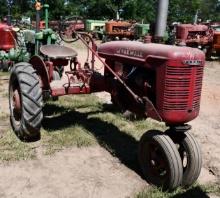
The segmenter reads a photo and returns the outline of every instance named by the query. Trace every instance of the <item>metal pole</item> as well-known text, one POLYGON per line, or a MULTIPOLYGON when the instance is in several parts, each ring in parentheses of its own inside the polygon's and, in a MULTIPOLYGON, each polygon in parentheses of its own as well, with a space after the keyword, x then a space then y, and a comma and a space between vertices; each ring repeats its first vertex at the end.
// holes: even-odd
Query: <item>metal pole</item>
POLYGON ((49 25, 49 24, 48 20, 49 16, 48 12, 49 6, 50 5, 46 4, 44 5, 45 13, 45 28, 48 29, 49 25))
POLYGON ((198 8, 194 17, 194 25, 197 24, 198 20, 199 11, 198 8))
POLYGON ((11 8, 13 1, 8 1, 8 10, 7 21, 7 25, 11 26, 11 8))
MULTIPOLYGON (((35 7, 36 11, 36 32, 37 34, 40 30, 40 13, 41 7, 42 7, 40 2, 36 1, 35 7)), ((39 49, 39 40, 37 39, 35 39, 35 55, 38 55, 39 49)))
POLYGON ((40 16, 40 10, 37 10, 36 13, 36 32, 37 34, 40 30, 40 19, 41 21, 40 16))
POLYGON ((156 26, 155 37, 158 39, 163 39, 163 38, 165 34, 167 23, 168 12, 169 0, 158 0, 158 4, 157 17, 156 26))

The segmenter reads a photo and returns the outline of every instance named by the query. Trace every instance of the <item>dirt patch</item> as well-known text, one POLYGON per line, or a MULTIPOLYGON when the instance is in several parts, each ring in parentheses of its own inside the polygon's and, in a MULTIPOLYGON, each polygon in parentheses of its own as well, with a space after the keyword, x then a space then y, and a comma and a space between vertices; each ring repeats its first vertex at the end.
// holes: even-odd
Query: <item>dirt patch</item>
POLYGON ((217 177, 218 181, 220 181, 220 149, 219 145, 220 139, 220 77, 220 62, 207 62, 205 70, 205 75, 203 85, 202 97, 201 102, 201 108, 199 117, 195 120, 191 122, 193 128, 193 132, 197 138, 200 143, 202 149, 203 155, 203 165, 208 171, 212 175, 217 177))
POLYGON ((42 197, 46 198, 65 197, 95 197, 103 197, 107 198, 116 197, 129 197, 138 192, 148 185, 138 175, 120 163, 117 159, 113 157, 105 150, 99 147, 90 147, 88 148, 78 149, 76 148, 60 152, 53 156, 49 157, 41 157, 40 159, 29 161, 24 161, 13 163, 9 165, 5 164, 0 165, 0 197, 17 197, 28 198, 30 197, 35 198, 42 197))

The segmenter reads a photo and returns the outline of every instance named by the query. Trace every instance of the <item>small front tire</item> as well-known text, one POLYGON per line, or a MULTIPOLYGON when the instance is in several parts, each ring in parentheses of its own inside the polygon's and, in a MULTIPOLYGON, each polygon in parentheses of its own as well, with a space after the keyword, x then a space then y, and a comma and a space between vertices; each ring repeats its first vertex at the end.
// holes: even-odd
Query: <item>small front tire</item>
POLYGON ((147 181, 148 182, 154 185, 161 187, 165 190, 169 189, 170 190, 174 189, 181 185, 182 181, 183 172, 181 159, 175 144, 173 142, 168 135, 156 130, 150 130, 143 135, 140 140, 139 147, 138 155, 140 166, 147 181))
POLYGON ((200 147, 198 143, 194 137, 188 132, 190 131, 182 132, 168 131, 167 134, 168 134, 177 146, 180 154, 182 163, 183 171, 183 179, 182 186, 187 187, 193 184, 198 178, 200 174, 202 166, 202 156, 200 147))

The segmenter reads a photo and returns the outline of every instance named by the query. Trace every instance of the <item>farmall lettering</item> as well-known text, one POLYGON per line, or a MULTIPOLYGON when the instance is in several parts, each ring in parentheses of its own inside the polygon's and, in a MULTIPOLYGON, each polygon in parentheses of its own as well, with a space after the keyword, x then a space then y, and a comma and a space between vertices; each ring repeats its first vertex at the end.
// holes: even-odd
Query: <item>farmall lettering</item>
POLYGON ((118 54, 129 56, 133 57, 142 58, 143 58, 143 52, 141 51, 136 50, 128 48, 120 48, 115 52, 118 54))

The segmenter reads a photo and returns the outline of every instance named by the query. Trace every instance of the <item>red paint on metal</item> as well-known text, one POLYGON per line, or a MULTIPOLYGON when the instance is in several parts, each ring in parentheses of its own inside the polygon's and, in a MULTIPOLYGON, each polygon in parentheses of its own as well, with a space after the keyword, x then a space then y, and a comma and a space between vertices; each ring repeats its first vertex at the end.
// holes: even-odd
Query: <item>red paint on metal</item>
POLYGON ((13 32, 12 27, 5 24, 0 24, 0 50, 3 50, 8 51, 12 48, 15 48, 15 43, 16 35, 14 31, 13 32))
POLYGON ((52 62, 54 66, 67 66, 69 62, 69 60, 68 59, 64 59, 58 58, 60 59, 51 59, 51 63, 52 62))
POLYGON ((125 21, 108 21, 110 22, 106 22, 105 27, 106 36, 107 35, 111 36, 128 37, 132 37, 134 36, 134 32, 131 29, 132 25, 133 24, 125 21))
POLYGON ((15 111, 19 113, 20 111, 21 113, 21 102, 19 92, 16 88, 16 90, 14 90, 13 95, 13 104, 15 111))
POLYGON ((45 64, 46 65, 49 77, 49 78, 50 83, 53 79, 53 73, 54 67, 53 62, 49 61, 46 61, 45 64))
MULTIPOLYGON (((151 71, 155 72, 154 82, 151 86, 153 91, 152 96, 145 92, 146 96, 155 98, 154 105, 163 121, 169 124, 180 124, 188 122, 195 118, 199 114, 201 92, 203 72, 205 61, 204 53, 200 50, 187 47, 170 46, 158 44, 144 44, 139 42, 125 41, 113 42, 103 44, 98 48, 98 52, 101 57, 105 58, 107 62, 111 63, 112 70, 114 67, 114 62, 117 61, 122 63, 126 66, 127 65, 145 68, 147 74, 151 71), (189 65, 191 61, 192 65, 189 65)), ((146 113, 149 117, 153 117, 152 113, 146 109, 146 113)), ((107 69, 104 75, 109 75, 107 69)))
POLYGON ((71 87, 67 86, 68 87, 63 86, 59 88, 57 88, 51 89, 51 95, 54 96, 60 96, 72 94, 87 94, 91 93, 90 88, 90 87, 85 85, 85 86, 82 87, 78 86, 69 86, 71 87))
POLYGON ((220 53, 220 32, 215 31, 214 33, 213 40, 213 48, 219 55, 220 53))
POLYGON ((184 42, 187 46, 190 46, 194 44, 203 45, 210 44, 208 43, 212 42, 213 35, 213 31, 206 25, 200 25, 194 24, 196 25, 190 24, 181 24, 177 26, 177 30, 176 37, 178 43, 184 42))
POLYGON ((30 59, 29 63, 30 61, 30 63, 36 71, 38 76, 39 76, 40 80, 41 83, 42 81, 41 87, 45 90, 49 90, 50 86, 50 77, 48 71, 48 70, 45 63, 41 57, 39 56, 34 56, 30 59))

